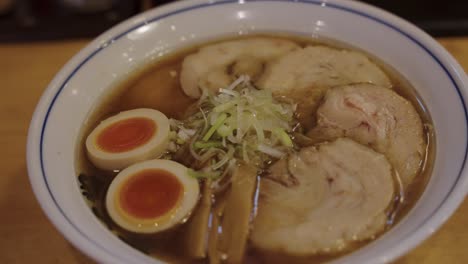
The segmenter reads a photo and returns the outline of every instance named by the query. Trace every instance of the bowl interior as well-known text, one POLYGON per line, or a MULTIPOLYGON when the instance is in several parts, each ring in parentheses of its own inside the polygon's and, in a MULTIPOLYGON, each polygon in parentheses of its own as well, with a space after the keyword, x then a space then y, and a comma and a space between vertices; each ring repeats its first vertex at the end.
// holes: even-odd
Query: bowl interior
MULTIPOLYGON (((393 67, 412 83, 425 103, 434 122, 437 148, 433 174, 424 194, 404 220, 376 241, 346 257, 347 263, 374 263, 385 262, 403 253, 435 230, 448 216, 442 217, 440 210, 454 192, 460 192, 455 185, 467 180, 462 171, 466 158, 467 140, 464 76, 463 72, 450 56, 434 41, 417 29, 394 17, 378 10, 361 4, 337 1, 226 1, 208 2, 195 0, 178 3, 148 12, 118 26, 104 34, 73 58, 55 78, 39 103, 30 131, 28 147, 28 165, 34 190, 47 214, 65 236, 81 249, 101 262, 124 263, 154 263, 155 260, 131 248, 114 236, 92 213, 79 191, 75 163, 75 150, 81 127, 87 120, 88 115, 104 95, 138 68, 182 47, 229 34, 246 34, 258 32, 286 32, 305 36, 331 38, 365 50, 393 67)), ((452 212, 457 204, 453 203, 446 211, 452 212)), ((340 259, 335 263, 343 263, 345 259, 340 259)))

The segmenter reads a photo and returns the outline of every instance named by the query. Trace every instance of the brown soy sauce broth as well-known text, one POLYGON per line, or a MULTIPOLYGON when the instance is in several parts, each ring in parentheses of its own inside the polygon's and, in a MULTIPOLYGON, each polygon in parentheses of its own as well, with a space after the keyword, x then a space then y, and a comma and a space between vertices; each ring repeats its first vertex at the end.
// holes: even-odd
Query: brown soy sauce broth
MULTIPOLYGON (((196 51, 202 45, 195 45, 168 56, 161 60, 150 62, 136 70, 131 76, 116 86, 111 93, 105 95, 98 105, 90 114, 82 129, 80 138, 77 144, 77 155, 76 166, 80 184, 87 201, 93 212, 109 229, 127 243, 145 253, 170 263, 208 263, 208 259, 196 260, 187 258, 184 253, 184 230, 186 225, 182 224, 170 230, 153 235, 139 235, 128 232, 117 226, 109 217, 105 208, 105 194, 112 179, 117 175, 117 171, 111 172, 100 170, 88 161, 85 151, 84 143, 88 134, 102 120, 119 112, 137 108, 151 108, 159 110, 171 118, 181 119, 194 101, 183 93, 178 80, 182 62, 185 56, 196 51)), ((388 212, 389 218, 386 229, 382 233, 398 223, 413 207, 423 192, 431 174, 435 152, 434 132, 430 116, 416 91, 405 78, 395 70, 373 56, 362 50, 334 40, 324 39, 314 39, 283 34, 262 34, 257 36, 284 38, 294 41, 302 46, 311 45, 325 45, 337 48, 359 50, 365 54, 385 71, 392 81, 394 90, 412 103, 415 107, 423 121, 427 146, 426 155, 421 165, 420 173, 401 195, 396 195, 393 204, 389 206, 388 212)), ((321 263, 337 258, 366 245, 370 241, 363 241, 355 244, 339 254, 304 257, 292 257, 276 252, 260 252, 249 246, 246 253, 245 263, 321 263)), ((232 39, 247 38, 255 35, 227 37, 203 43, 205 45, 232 39)), ((219 202, 219 195, 214 198, 213 209, 219 202)))

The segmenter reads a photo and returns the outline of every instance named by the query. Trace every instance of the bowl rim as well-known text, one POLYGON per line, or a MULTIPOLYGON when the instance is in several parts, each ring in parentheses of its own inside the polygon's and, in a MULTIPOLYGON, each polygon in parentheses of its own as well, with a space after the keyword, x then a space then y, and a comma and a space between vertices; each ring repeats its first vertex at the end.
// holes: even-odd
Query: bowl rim
MULTIPOLYGON (((398 32, 415 43, 437 62, 450 79, 456 89, 468 124, 467 98, 468 79, 462 68, 450 54, 430 36, 412 24, 386 11, 360 2, 340 0, 186 0, 169 4, 150 10, 128 19, 106 31, 95 39, 72 58, 56 75, 46 89, 35 109, 28 132, 27 153, 27 164, 29 177, 32 188, 39 203, 49 219, 55 226, 71 243, 93 259, 107 263, 121 263, 119 256, 102 248, 104 252, 95 248, 101 246, 88 237, 71 222, 57 203, 48 185, 42 155, 42 148, 45 128, 47 124, 48 116, 61 92, 68 82, 81 67, 94 56, 120 38, 132 31, 146 24, 155 22, 166 17, 201 8, 218 5, 255 2, 283 2, 311 4, 342 10, 364 17, 388 27, 398 32)), ((449 192, 440 205, 428 218, 400 243, 389 249, 392 253, 388 259, 378 259, 368 260, 372 263, 386 262, 397 258, 415 247, 423 240, 427 238, 439 228, 449 218, 462 202, 468 192, 468 172, 466 166, 468 151, 467 146, 461 168, 456 181, 449 192)))

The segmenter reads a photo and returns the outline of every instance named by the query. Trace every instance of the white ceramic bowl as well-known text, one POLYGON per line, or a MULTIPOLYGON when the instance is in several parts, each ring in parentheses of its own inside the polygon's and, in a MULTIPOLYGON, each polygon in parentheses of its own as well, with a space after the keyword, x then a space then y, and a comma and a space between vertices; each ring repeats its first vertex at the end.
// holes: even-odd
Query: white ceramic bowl
POLYGON ((64 236, 85 253, 102 263, 159 263, 153 259, 128 246, 112 234, 95 217, 87 206, 79 191, 75 169, 75 149, 80 128, 102 95, 133 71, 136 67, 188 44, 227 34, 245 34, 253 32, 291 32, 309 36, 322 36, 342 41, 363 49, 375 55, 392 66, 405 76, 416 88, 426 104, 434 122, 437 148, 435 165, 432 177, 421 199, 406 217, 390 231, 363 248, 336 261, 336 263, 384 263, 394 259, 411 249, 434 232, 443 222, 447 220, 467 194, 468 176, 465 165, 467 156, 467 93, 468 81, 465 73, 452 57, 435 41, 416 27, 384 11, 354 1, 322 0, 260 0, 254 1, 234 0, 189 0, 161 7, 136 16, 104 33, 75 56, 57 75, 44 93, 36 109, 29 131, 27 153, 29 176, 35 193, 44 211, 64 236))

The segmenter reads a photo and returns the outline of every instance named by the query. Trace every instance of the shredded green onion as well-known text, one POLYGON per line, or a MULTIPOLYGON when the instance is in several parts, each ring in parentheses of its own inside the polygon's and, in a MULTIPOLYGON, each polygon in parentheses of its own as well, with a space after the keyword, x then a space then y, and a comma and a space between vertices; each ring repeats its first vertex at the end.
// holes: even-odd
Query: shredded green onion
POLYGON ((220 168, 225 165, 228 161, 234 157, 234 153, 235 151, 234 147, 230 146, 227 153, 222 158, 218 163, 214 164, 211 166, 213 170, 216 170, 220 168))
POLYGON ((293 117, 295 106, 290 103, 277 101, 269 90, 259 90, 251 84, 248 76, 241 76, 227 87, 220 89, 218 94, 214 94, 202 88, 202 95, 197 103, 199 111, 191 115, 188 119, 181 121, 171 120, 171 141, 175 143, 177 149, 187 144, 191 156, 206 166, 202 171, 188 171, 194 178, 214 178, 226 175, 228 170, 231 170, 238 160, 260 166, 271 159, 278 159, 293 149, 294 145, 289 134, 296 123, 293 117))
POLYGON ((222 104, 215 107, 214 107, 212 111, 220 113, 220 112, 224 112, 231 109, 233 107, 238 103, 236 100, 234 100, 222 104))
POLYGON ((273 130, 273 132, 279 139, 282 143, 284 145, 288 147, 293 147, 293 143, 290 137, 285 131, 286 130, 279 128, 277 128, 273 130))
POLYGON ((212 126, 204 136, 202 140, 204 141, 208 141, 215 132, 223 123, 226 119, 228 117, 226 113, 221 113, 217 118, 216 120, 212 126))
POLYGON ((231 127, 224 124, 220 126, 217 130, 217 134, 222 137, 226 137, 232 133, 232 129, 231 127))

